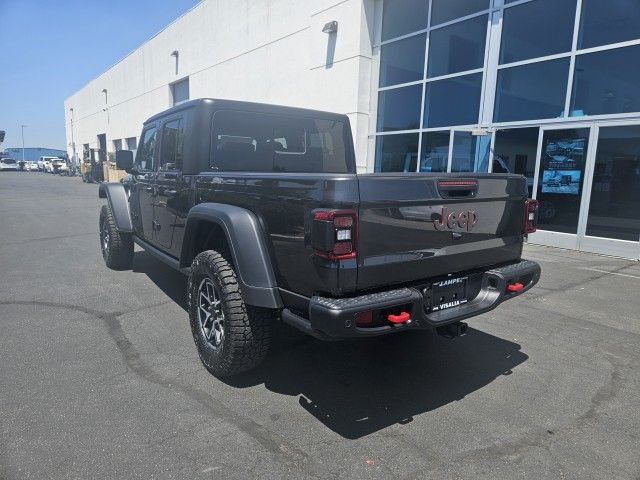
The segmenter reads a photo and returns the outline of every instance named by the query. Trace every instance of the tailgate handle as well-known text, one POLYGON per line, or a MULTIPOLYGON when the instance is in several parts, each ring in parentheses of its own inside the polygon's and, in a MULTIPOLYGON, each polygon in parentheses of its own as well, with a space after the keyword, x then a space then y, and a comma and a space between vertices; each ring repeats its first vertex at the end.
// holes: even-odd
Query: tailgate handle
POLYGON ((478 190, 478 181, 473 179, 467 180, 459 179, 461 180, 438 180, 437 184, 440 195, 444 198, 457 198, 476 197, 478 190))

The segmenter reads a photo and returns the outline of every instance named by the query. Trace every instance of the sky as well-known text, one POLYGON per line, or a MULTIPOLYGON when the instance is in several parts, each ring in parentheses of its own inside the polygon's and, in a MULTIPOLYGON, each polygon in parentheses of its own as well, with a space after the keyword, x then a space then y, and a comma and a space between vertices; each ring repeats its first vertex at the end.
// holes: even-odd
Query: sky
POLYGON ((64 114, 63 100, 104 71, 176 18, 196 4, 199 0, 0 0, 0 130, 6 130, 6 138, 0 149, 21 146, 21 124, 25 125, 25 147, 43 147, 65 149, 64 114))

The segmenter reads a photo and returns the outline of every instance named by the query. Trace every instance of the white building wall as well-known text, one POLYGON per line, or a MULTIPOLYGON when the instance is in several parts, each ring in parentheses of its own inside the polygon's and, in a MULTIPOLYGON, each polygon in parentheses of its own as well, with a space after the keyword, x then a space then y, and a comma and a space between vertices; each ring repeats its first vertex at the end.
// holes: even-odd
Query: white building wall
POLYGON ((97 148, 97 134, 107 133, 107 151, 113 151, 113 140, 139 136, 143 120, 171 106, 170 84, 189 76, 190 99, 209 97, 262 102, 347 113, 351 121, 359 170, 365 170, 369 118, 373 0, 205 0, 64 101, 68 151, 71 156, 71 107, 73 111, 74 136, 77 154, 81 154, 83 143, 97 148), (326 22, 338 21, 338 33, 329 35, 321 31, 326 22), (175 59, 170 53, 179 51, 177 74, 175 59))

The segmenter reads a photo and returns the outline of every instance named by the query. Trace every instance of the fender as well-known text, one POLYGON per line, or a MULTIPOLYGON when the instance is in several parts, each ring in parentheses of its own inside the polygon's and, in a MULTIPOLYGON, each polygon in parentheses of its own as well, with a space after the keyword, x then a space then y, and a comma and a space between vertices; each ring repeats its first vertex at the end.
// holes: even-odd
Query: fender
POLYGON ((220 226, 225 233, 240 284, 243 298, 248 305, 269 308, 281 308, 282 304, 263 230, 255 214, 247 209, 231 205, 215 203, 202 203, 193 207, 188 213, 180 260, 180 268, 189 267, 192 259, 191 254, 195 239, 198 224, 202 221, 215 223, 220 226))
POLYGON ((133 232, 133 227, 130 210, 129 199, 128 195, 123 184, 118 182, 111 182, 109 183, 104 183, 99 185, 99 198, 105 198, 107 199, 113 213, 118 231, 122 232, 131 233, 133 232))

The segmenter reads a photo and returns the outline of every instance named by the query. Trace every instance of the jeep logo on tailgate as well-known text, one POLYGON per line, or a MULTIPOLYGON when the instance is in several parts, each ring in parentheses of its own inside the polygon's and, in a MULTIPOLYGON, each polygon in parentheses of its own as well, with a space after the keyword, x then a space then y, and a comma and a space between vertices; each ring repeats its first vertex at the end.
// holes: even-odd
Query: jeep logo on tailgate
POLYGON ((450 211, 445 207, 443 207, 440 219, 434 219, 433 223, 436 230, 442 231, 445 230, 452 230, 457 228, 469 231, 477 224, 477 214, 475 210, 461 211, 458 212, 454 211, 450 211))

